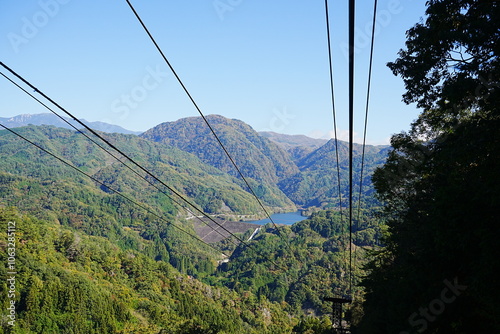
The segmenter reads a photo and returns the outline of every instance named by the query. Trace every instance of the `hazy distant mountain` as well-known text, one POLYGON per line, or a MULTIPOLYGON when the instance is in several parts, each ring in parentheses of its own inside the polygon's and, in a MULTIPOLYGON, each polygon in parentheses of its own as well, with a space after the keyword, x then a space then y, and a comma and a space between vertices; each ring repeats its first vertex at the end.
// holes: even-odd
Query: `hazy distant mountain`
POLYGON ((329 141, 326 139, 317 139, 305 136, 306 135, 290 135, 267 131, 263 131, 258 133, 259 134, 278 144, 287 149, 300 146, 309 148, 316 149, 322 146, 329 141))
MULTIPOLYGON (((0 117, 0 123, 10 128, 32 125, 51 125, 68 129, 74 129, 65 122, 55 115, 50 113, 42 113, 40 114, 23 114, 8 118, 0 117)), ((95 130, 110 133, 135 134, 136 136, 142 132, 136 132, 125 129, 119 126, 97 121, 95 122, 91 122, 81 119, 82 122, 91 128, 95 130)), ((83 128, 78 123, 68 118, 64 117, 65 119, 78 128, 83 128)))
MULTIPOLYGON (((310 170, 319 170, 334 167, 336 168, 335 140, 331 139, 324 145, 320 147, 298 162, 298 166, 301 171, 310 170)), ((384 161, 387 155, 387 151, 390 147, 386 145, 375 146, 371 145, 365 145, 365 165, 379 164, 384 161)), ((348 142, 339 140, 337 144, 339 152, 339 163, 341 168, 348 168, 349 164, 348 158, 349 150, 349 146, 348 142)), ((353 150, 354 168, 355 170, 361 167, 361 161, 363 150, 363 145, 355 143, 353 145, 353 150)))
POLYGON ((281 134, 273 132, 259 132, 260 135, 274 142, 283 148, 290 153, 294 161, 297 162, 310 153, 315 150, 327 143, 329 141, 326 139, 317 139, 308 137, 304 135, 291 135, 281 134))

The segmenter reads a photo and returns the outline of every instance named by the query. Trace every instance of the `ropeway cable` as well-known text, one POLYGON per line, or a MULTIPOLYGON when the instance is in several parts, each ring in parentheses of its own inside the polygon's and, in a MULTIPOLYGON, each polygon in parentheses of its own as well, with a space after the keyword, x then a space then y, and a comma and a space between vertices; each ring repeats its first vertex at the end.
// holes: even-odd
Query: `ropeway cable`
POLYGON ((285 243, 290 250, 289 240, 284 238, 279 228, 272 218, 271 216, 247 180, 243 175, 240 169, 228 151, 225 147, 213 128, 208 121, 198 105, 190 93, 169 61, 146 26, 133 6, 129 0, 125 0, 137 19, 149 37, 177 80, 192 103, 204 121, 223 150, 230 161, 233 165, 253 196, 255 197, 259 205, 262 209, 270 221, 271 221, 279 235, 285 243))
MULTIPOLYGON (((0 62, 0 66, 4 67, 6 69, 27 85, 65 113, 82 126, 109 146, 119 153, 124 157, 135 165, 140 169, 146 173, 155 180, 167 188, 184 201, 193 207, 197 211, 219 226, 230 234, 243 244, 251 249, 258 254, 258 252, 254 248, 252 244, 249 244, 229 231, 224 227, 220 225, 214 220, 209 216, 201 210, 192 204, 174 189, 169 186, 159 179, 148 170, 143 167, 114 145, 100 135, 94 130, 89 127, 53 100, 38 89, 17 73, 2 62, 0 62)), ((278 267, 283 268, 275 263, 273 260, 267 259, 268 260, 278 267)))

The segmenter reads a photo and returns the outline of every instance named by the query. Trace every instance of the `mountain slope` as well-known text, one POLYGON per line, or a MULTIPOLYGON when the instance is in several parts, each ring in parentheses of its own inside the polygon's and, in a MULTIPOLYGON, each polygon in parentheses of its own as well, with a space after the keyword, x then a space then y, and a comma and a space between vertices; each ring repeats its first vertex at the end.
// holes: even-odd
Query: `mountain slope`
MULTIPOLYGON (((251 241, 252 247, 239 247, 232 255, 228 263, 220 266, 216 274, 226 286, 252 291, 260 296, 265 295, 269 300, 288 303, 290 312, 299 314, 304 311, 318 315, 332 313, 332 304, 323 299, 328 296, 341 295, 349 289, 348 270, 347 263, 349 233, 342 215, 336 210, 315 212, 310 218, 283 228, 281 232, 287 235, 287 242, 282 241, 274 230, 265 225, 251 241), (268 264, 262 259, 275 259, 277 266, 272 270, 268 270, 268 264), (255 252, 250 249, 256 248, 255 252)), ((372 247, 379 233, 376 226, 379 222, 372 213, 364 215, 354 229, 354 236, 352 240, 355 249, 354 253, 353 280, 357 281, 362 274, 363 263, 366 259, 366 255, 359 247, 372 247)), ((357 294, 358 289, 355 285, 354 291, 350 291, 351 296, 357 294)), ((320 333, 331 333, 331 329, 320 333)), ((300 333, 318 333, 305 331, 300 333)))
MULTIPOLYGON (((76 132, 50 126, 30 126, 17 129, 24 136, 59 155, 98 179, 140 202, 165 219, 161 220, 126 201, 6 131, 0 131, 0 223, 15 219, 25 228, 19 248, 20 267, 25 268, 20 278, 21 299, 18 308, 23 327, 39 333, 46 323, 53 332, 75 331, 92 333, 91 320, 95 322, 94 332, 137 332, 202 333, 290 333, 295 324, 302 329, 298 316, 311 313, 327 315, 332 307, 320 299, 347 283, 342 278, 342 241, 338 229, 341 216, 337 211, 318 214, 309 221, 280 229, 289 240, 289 244, 272 228, 264 228, 250 242, 253 247, 240 247, 216 270, 216 260, 222 260, 221 253, 193 239, 171 226, 183 222, 185 231, 195 234, 191 220, 179 220, 180 209, 169 199, 155 191, 143 180, 136 177, 76 132), (16 206, 20 209, 47 222, 31 224, 23 217, 2 214, 1 207, 16 206), (68 306, 98 303, 95 310, 68 306), (233 292, 213 287, 223 285, 233 288, 233 292), (214 286, 203 285, 198 279, 214 286), (32 310, 39 310, 36 318, 32 310), (290 248, 294 256, 288 256, 290 248)), ((187 196, 206 211, 256 212, 260 210, 251 195, 242 189, 240 180, 217 168, 205 164, 194 155, 166 144, 153 142, 133 135, 105 134, 106 138, 166 182, 187 196)), ((302 159, 288 176, 280 179, 276 171, 276 182, 290 181, 289 190, 295 186, 304 192, 290 192, 298 202, 328 204, 334 199, 330 177, 335 166, 331 162, 335 147, 329 142, 302 159)), ((236 135, 225 121, 227 127, 221 133, 236 137, 235 142, 249 144, 255 134, 243 122, 233 121, 242 127, 236 135)), ((368 246, 376 231, 371 228, 361 231, 360 246, 368 246)), ((276 184, 250 179, 258 190, 277 189, 276 184)), ((368 148, 374 166, 383 155, 383 148, 368 148)), ((272 152, 283 156, 270 158, 268 162, 289 160, 288 152, 278 149, 272 152)), ((226 241, 215 247, 235 248, 226 241)), ((342 168, 346 169, 345 152, 342 151, 342 168)), ((264 137, 261 144, 276 147, 264 137)), ((355 157, 359 158, 360 150, 357 146, 355 157)), ((360 222, 367 226, 370 222, 365 219, 360 222)), ((332 325, 325 323, 325 333, 332 325)))
MULTIPOLYGON (((208 268, 207 261, 220 260, 222 255, 192 237, 197 235, 194 224, 198 219, 185 220, 186 211, 166 196, 121 165, 77 132, 50 126, 31 126, 15 129, 23 136, 61 157, 105 184, 120 192, 149 209, 148 212, 60 162, 5 130, 0 131, 0 207, 16 206, 23 212, 28 212, 35 217, 66 226, 86 234, 105 237, 121 248, 136 250, 154 259, 166 261, 186 273, 196 275, 208 268)), ((107 134, 106 138, 170 186, 204 211, 210 213, 221 213, 231 216, 239 214, 261 216, 261 209, 252 196, 241 188, 237 179, 213 167, 204 164, 193 155, 170 146, 150 142, 133 135, 107 134)), ((183 203, 180 199, 173 197, 178 202, 183 203)))
MULTIPOLYGON (((338 202, 338 181, 336 164, 335 141, 331 140, 326 142, 302 136, 292 136, 266 132, 258 134, 249 126, 238 120, 232 120, 216 115, 209 115, 208 120, 243 173, 257 190, 258 195, 269 205, 282 206, 290 200, 297 205, 305 207, 311 206, 320 207, 330 206, 338 202)), ((161 124, 145 132, 141 137, 157 142, 165 143, 194 154, 203 161, 234 176, 238 174, 200 116, 161 124)), ((370 176, 374 169, 385 161, 389 146, 374 146, 366 145, 365 150, 365 158, 363 188, 364 196, 373 193, 370 176)), ((346 198, 348 193, 348 142, 338 141, 341 184, 341 196, 346 198)), ((362 151, 362 145, 354 143, 354 182, 359 185, 362 151)), ((365 199, 371 203, 374 199, 369 196, 365 199)))
MULTIPOLYGON (((268 205, 276 207, 293 206, 291 202, 286 198, 276 186, 279 181, 297 173, 298 169, 288 154, 274 143, 261 136, 248 125, 238 120, 229 119, 216 115, 208 115, 207 119, 244 176, 251 182, 252 187, 259 197, 268 205)), ((173 122, 163 123, 143 133, 141 137, 152 141, 171 145, 195 155, 204 162, 236 177, 240 176, 200 116, 192 118, 186 118, 173 122)))
MULTIPOLYGON (((324 141, 301 136, 294 136, 271 133, 257 133, 248 125, 239 120, 229 119, 216 115, 211 115, 206 117, 256 194, 263 202, 274 211, 294 210, 294 205, 323 207, 338 203, 338 182, 336 165, 335 142, 331 140, 320 146, 324 141)), ((249 190, 203 120, 199 116, 161 124, 147 131, 138 138, 134 136, 129 137, 118 134, 108 135, 114 141, 118 143, 170 183, 171 186, 192 199, 206 212, 215 213, 263 214, 258 204, 249 194, 249 190)), ((366 196, 373 193, 370 176, 375 167, 383 163, 387 154, 388 146, 374 146, 366 145, 365 150, 364 192, 366 196)), ((89 156, 90 160, 81 159, 82 155, 76 155, 74 162, 80 164, 84 161, 93 164, 90 168, 98 167, 98 176, 115 185, 122 177, 125 168, 118 165, 102 166, 96 161, 110 161, 108 156, 95 157, 89 156)), ((348 193, 348 143, 338 140, 341 183, 341 196, 346 198, 348 193)), ((47 116, 51 122, 55 116, 48 114, 41 114, 36 117, 27 115, 11 119, 11 125, 26 123, 32 121, 44 123, 47 116)), ((359 184, 362 145, 354 144, 354 182, 359 184)), ((132 190, 129 186, 122 185, 123 189, 132 190)), ((55 168, 49 171, 45 168, 47 173, 54 173, 55 168)), ((135 189, 142 189, 136 182, 135 189)))
MULTIPOLYGON (((203 163, 193 155, 170 146, 156 144, 133 135, 107 134, 106 138, 156 175, 168 185, 187 197, 207 213, 227 213, 254 214, 258 212, 259 208, 250 195, 240 187, 240 181, 217 169, 203 163)), ((46 126, 37 127, 32 126, 16 129, 24 136, 50 150, 114 188, 156 207, 159 202, 170 201, 144 180, 135 175, 77 132, 46 126)), ((96 187, 90 180, 6 131, 0 131, 0 170, 5 173, 33 179, 39 182, 66 182, 96 187)))
MULTIPOLYGON (((336 166, 336 152, 335 140, 331 139, 324 145, 309 154, 298 162, 298 166, 301 171, 317 170, 322 169, 327 169, 336 166)), ((365 145, 365 167, 368 167, 382 163, 386 156, 389 148, 389 146, 379 146, 365 145)), ((341 168, 349 168, 349 145, 347 142, 338 140, 337 144, 339 151, 339 164, 341 168)), ((361 167, 361 162, 363 151, 363 145, 354 143, 353 146, 353 166, 355 170, 359 171, 361 167)))
MULTIPOLYGON (((298 164, 300 172, 289 178, 280 182, 279 187, 285 194, 297 204, 305 207, 312 206, 316 206, 321 207, 335 205, 338 203, 338 196, 339 190, 335 141, 333 139, 300 160, 298 164)), ((366 145, 365 150, 365 156, 363 182, 363 192, 365 196, 373 193, 373 188, 370 176, 375 168, 380 165, 385 161, 389 147, 387 146, 374 146, 366 145)), ((349 165, 349 152, 348 143, 342 141, 338 141, 339 157, 340 186, 341 196, 345 199, 348 193, 349 165)), ((356 188, 355 192, 359 187, 359 181, 361 172, 362 150, 362 145, 358 144, 354 144, 353 149, 353 177, 356 188)))
POLYGON ((7 284, 0 284, 0 304, 6 308, 14 301, 15 320, 7 316, 9 311, 4 312, 0 328, 0 333, 81 333, 90 334, 113 333, 137 333, 146 334, 169 333, 175 334, 198 333, 290 333, 294 322, 299 321, 285 313, 281 304, 261 299, 250 293, 241 294, 222 287, 212 287, 181 273, 164 261, 155 261, 140 252, 120 249, 116 244, 102 237, 91 237, 53 222, 41 221, 19 213, 15 210, 0 208, 0 261, 7 264, 8 258, 8 227, 15 223, 16 246, 15 251, 15 274, 8 273, 2 266, 0 277, 4 282, 15 275, 15 296, 9 297, 11 293, 7 284), (7 322, 12 321, 13 327, 7 322))

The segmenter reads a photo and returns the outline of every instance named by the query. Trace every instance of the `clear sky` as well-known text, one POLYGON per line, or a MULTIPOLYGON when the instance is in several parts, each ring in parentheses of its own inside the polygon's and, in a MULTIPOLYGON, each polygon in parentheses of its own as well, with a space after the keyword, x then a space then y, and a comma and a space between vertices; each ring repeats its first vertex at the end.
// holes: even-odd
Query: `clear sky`
MULTIPOLYGON (((289 134, 302 134, 314 137, 328 137, 333 127, 330 96, 324 1, 272 0, 132 0, 133 4, 204 114, 219 114, 244 121, 258 131, 272 131, 289 134)), ((198 114, 124 0, 50 0, 30 1, 0 0, 0 60, 79 118, 116 124, 131 130, 143 131, 161 123, 198 114)), ((405 31, 424 17, 424 1, 410 0, 379 0, 368 134, 368 143, 385 145, 391 135, 407 129, 420 111, 401 102, 401 96, 404 91, 402 80, 392 74, 385 64, 395 59, 400 48, 404 47, 405 31)), ((340 139, 347 139, 348 120, 347 101, 347 0, 339 1, 329 0, 338 129, 340 139)), ((357 142, 361 142, 365 109, 369 48, 373 1, 357 0, 356 32, 355 129, 357 142)), ((6 80, 0 76, 0 118, 26 113, 49 112, 6 80)))

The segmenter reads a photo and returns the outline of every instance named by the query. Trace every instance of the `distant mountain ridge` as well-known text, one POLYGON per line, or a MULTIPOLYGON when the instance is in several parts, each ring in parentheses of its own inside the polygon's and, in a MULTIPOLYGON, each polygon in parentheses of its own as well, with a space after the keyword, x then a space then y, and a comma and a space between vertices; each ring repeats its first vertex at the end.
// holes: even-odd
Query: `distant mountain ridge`
MULTIPOLYGON (((297 205, 303 207, 328 207, 339 201, 339 184, 336 164, 335 141, 310 138, 302 135, 287 135, 268 132, 258 133, 241 120, 229 119, 219 115, 208 115, 207 119, 246 178, 255 181, 258 196, 270 196, 269 192, 281 199, 280 192, 297 205)), ((145 132, 140 136, 146 139, 171 145, 195 155, 203 161, 233 176, 239 176, 201 117, 190 117, 171 122, 163 123, 145 132)), ((379 146, 365 145, 363 195, 370 196, 373 191, 370 176, 374 169, 385 161, 390 146, 379 146)), ((348 175, 349 157, 348 142, 338 141, 341 197, 345 198, 348 191, 348 175)), ((354 181, 359 185, 363 145, 354 144, 354 181)))
POLYGON ((307 148, 316 149, 322 146, 329 141, 326 139, 321 139, 313 138, 303 135, 292 135, 282 134, 274 132, 268 131, 259 132, 260 135, 267 138, 272 141, 281 145, 286 149, 297 147, 303 147, 307 148))
MULTIPOLYGON (((40 114, 23 114, 12 117, 0 117, 0 123, 10 128, 13 128, 31 125, 52 125, 58 127, 69 129, 74 129, 55 115, 50 113, 42 113, 40 114)), ((142 132, 139 132, 128 130, 116 125, 98 121, 90 122, 84 119, 79 120, 94 130, 110 133, 133 134, 137 135, 142 132)), ((63 118, 81 130, 82 126, 71 119, 66 117, 63 118)))
POLYGON ((326 139, 317 139, 305 136, 306 135, 289 135, 276 133, 274 132, 265 131, 263 132, 259 132, 260 135, 274 142, 290 153, 293 160, 296 162, 300 161, 304 157, 316 149, 326 144, 329 141, 326 139))
MULTIPOLYGON (((310 138, 303 135, 288 135, 269 132, 258 132, 242 121, 235 119, 229 119, 219 115, 208 115, 206 118, 231 156, 259 199, 274 211, 294 210, 295 206, 304 207, 328 207, 338 203, 339 193, 338 173, 336 166, 335 141, 310 138)), ((173 147, 197 157, 201 163, 214 167, 220 172, 217 178, 229 176, 235 178, 231 182, 238 188, 235 192, 250 191, 201 117, 190 117, 160 124, 139 135, 142 140, 153 142, 166 148, 173 147)), ((228 199, 227 187, 224 191, 224 199, 220 198, 220 190, 214 191, 198 185, 203 181, 192 174, 182 173, 184 180, 176 185, 184 189, 189 196, 203 198, 201 205, 213 213, 220 213, 228 199), (196 186, 188 186, 191 177, 196 186)), ((378 146, 366 145, 364 170, 363 191, 368 197, 374 192, 370 177, 375 168, 385 162, 390 146, 378 146)), ((41 114, 37 115, 21 115, 10 118, 0 118, 0 122, 10 127, 17 127, 29 124, 47 124, 68 128, 68 125, 52 114, 41 114)), ((348 142, 338 141, 341 197, 345 198, 348 191, 348 142)), ((362 151, 362 145, 354 143, 354 181, 359 185, 362 151)), ((106 132, 125 132, 123 128, 100 122, 87 122, 92 128, 106 132)), ((174 164, 186 165, 185 157, 178 156, 184 161, 170 162, 174 164)), ((130 137, 123 137, 124 141, 134 142, 130 137)), ((243 212, 247 210, 241 207, 233 211, 243 212)), ((152 163, 155 157, 149 157, 152 163)), ((252 213, 257 214, 252 208, 252 213)))

